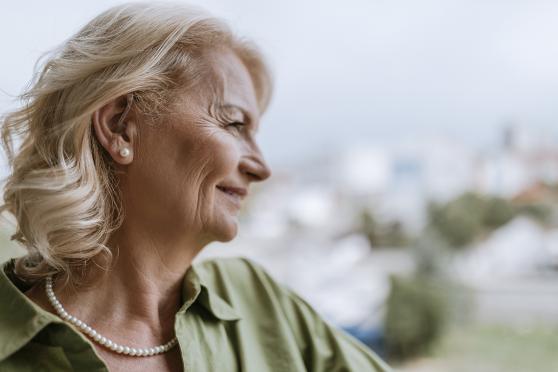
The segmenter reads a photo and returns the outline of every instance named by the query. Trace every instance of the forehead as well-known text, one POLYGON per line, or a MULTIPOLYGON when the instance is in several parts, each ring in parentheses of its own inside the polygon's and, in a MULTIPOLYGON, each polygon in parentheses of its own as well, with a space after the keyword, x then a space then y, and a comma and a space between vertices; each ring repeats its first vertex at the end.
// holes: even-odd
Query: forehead
POLYGON ((209 63, 214 87, 212 100, 217 101, 218 105, 228 106, 230 108, 235 106, 244 111, 254 120, 258 121, 259 111, 253 83, 250 74, 241 59, 229 48, 224 47, 208 50, 205 54, 206 61, 209 63))

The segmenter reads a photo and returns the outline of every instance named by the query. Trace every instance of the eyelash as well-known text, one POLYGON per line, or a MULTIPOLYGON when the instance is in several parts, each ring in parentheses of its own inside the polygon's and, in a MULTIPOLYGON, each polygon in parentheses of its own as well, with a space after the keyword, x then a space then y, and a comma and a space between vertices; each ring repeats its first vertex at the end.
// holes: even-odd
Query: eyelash
POLYGON ((228 126, 232 126, 234 127, 239 131, 241 131, 245 125, 245 123, 241 122, 235 122, 228 124, 228 126))

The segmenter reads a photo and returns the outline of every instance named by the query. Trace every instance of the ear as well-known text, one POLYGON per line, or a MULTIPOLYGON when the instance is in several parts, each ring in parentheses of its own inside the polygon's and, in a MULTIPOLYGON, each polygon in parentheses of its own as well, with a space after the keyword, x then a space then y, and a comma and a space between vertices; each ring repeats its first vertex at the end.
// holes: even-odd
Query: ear
POLYGON ((131 94, 116 98, 94 112, 92 116, 92 122, 95 134, 99 142, 117 163, 122 164, 127 164, 131 163, 134 153, 133 145, 135 141, 136 127, 137 123, 131 108, 133 99, 131 94), (121 155, 120 151, 125 148, 129 149, 129 155, 125 156, 121 155))

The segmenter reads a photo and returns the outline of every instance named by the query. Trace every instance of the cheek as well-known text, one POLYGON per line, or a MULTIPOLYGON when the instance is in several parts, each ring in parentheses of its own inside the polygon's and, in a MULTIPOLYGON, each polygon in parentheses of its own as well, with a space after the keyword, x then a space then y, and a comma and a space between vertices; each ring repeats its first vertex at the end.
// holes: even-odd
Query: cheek
POLYGON ((238 165, 240 158, 240 149, 237 140, 228 134, 227 136, 216 136, 212 139, 212 143, 207 146, 211 151, 211 157, 214 169, 215 177, 217 183, 223 180, 221 178, 229 177, 234 172, 238 165))
POLYGON ((138 160, 144 173, 137 179, 145 194, 145 200, 153 200, 156 194, 157 204, 171 214, 175 214, 174 208, 180 209, 175 213, 185 213, 192 214, 189 218, 196 220, 209 218, 207 213, 213 213, 207 208, 214 203, 216 196, 216 185, 226 180, 236 181, 233 173, 237 171, 242 151, 239 139, 235 136, 220 129, 215 130, 204 128, 204 130, 192 130, 188 132, 160 132, 145 139, 142 145, 149 149, 148 153, 138 154, 142 158, 138 160))
POLYGON ((208 135, 198 136, 196 140, 183 143, 181 153, 176 160, 176 168, 180 169, 178 177, 181 190, 188 190, 188 199, 199 218, 206 219, 213 213, 211 207, 219 196, 216 185, 226 180, 234 180, 234 173, 238 167, 241 153, 238 140, 227 132, 215 131, 208 135))
POLYGON ((196 165, 199 169, 199 181, 191 184, 196 189, 191 191, 198 197, 194 197, 195 208, 196 212, 194 217, 200 224, 204 228, 211 226, 222 219, 222 213, 226 213, 226 204, 216 185, 224 181, 235 182, 234 174, 238 167, 241 153, 236 139, 226 133, 214 136, 210 139, 199 145, 198 153, 203 153, 196 165))

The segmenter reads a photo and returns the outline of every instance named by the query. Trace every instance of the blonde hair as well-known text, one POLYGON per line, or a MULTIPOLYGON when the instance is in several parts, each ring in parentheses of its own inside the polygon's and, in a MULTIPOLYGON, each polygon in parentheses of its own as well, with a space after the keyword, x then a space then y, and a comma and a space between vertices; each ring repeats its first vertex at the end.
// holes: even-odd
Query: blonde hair
POLYGON ((2 145, 7 156, 11 172, 4 187, 4 203, 0 208, 0 214, 8 210, 16 219, 16 231, 10 238, 24 245, 29 254, 16 260, 15 274, 31 284, 51 274, 63 273, 67 282, 73 282, 79 269, 84 269, 89 260, 103 253, 112 258, 110 249, 105 245, 109 237, 123 222, 122 205, 111 157, 97 141, 92 130, 91 119, 93 112, 112 100, 128 94, 137 110, 156 121, 169 105, 172 90, 193 88, 205 78, 202 52, 208 48, 228 45, 245 64, 251 76, 261 114, 267 109, 272 89, 271 76, 262 56, 253 44, 235 36, 225 23, 196 7, 172 4, 131 3, 114 7, 100 14, 59 47, 53 50, 37 73, 28 90, 20 96, 24 106, 2 117, 2 145), (22 142, 15 152, 13 143, 18 140, 22 142))

